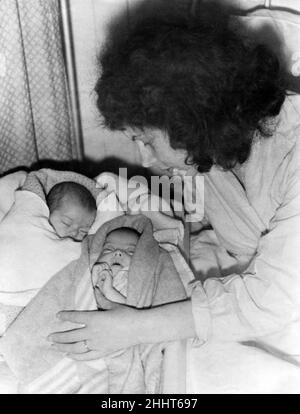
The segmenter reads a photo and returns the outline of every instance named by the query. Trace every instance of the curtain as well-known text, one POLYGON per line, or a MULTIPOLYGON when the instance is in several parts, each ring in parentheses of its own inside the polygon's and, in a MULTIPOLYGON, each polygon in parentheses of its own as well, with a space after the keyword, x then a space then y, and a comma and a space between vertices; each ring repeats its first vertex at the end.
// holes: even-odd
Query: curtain
POLYGON ((70 108, 61 37, 59 5, 57 0, 0 0, 0 174, 18 166, 28 166, 38 161, 48 159, 60 161, 65 161, 77 158, 77 152, 70 108))

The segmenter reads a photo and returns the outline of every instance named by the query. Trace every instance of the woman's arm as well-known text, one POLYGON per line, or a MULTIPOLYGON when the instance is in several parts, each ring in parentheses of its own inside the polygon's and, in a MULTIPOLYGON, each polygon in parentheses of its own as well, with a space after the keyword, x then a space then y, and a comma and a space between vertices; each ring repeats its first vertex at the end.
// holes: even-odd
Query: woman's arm
MULTIPOLYGON (((285 177, 281 184, 282 200, 269 226, 269 232, 261 237, 255 257, 247 270, 241 274, 236 274, 221 278, 210 278, 206 280, 203 286, 196 287, 193 293, 193 299, 196 329, 199 338, 205 341, 210 338, 221 341, 245 341, 279 333, 283 333, 285 329, 296 332, 300 327, 300 193, 300 150, 296 148, 293 156, 285 167, 285 177), (205 333, 203 321, 207 314, 209 308, 210 318, 208 322, 208 328, 205 333), (206 296, 207 305, 203 307, 203 288, 206 296), (202 299, 197 299, 198 289, 202 299)), ((286 343, 293 338, 285 337, 286 343)))
POLYGON ((56 349, 67 353, 75 359, 80 360, 86 360, 98 358, 122 349, 139 344, 164 342, 186 338, 195 337, 195 332, 191 305, 191 301, 183 301, 145 310, 139 310, 125 306, 121 306, 112 310, 101 312, 87 312, 71 311, 60 312, 59 317, 61 320, 70 321, 85 325, 84 327, 50 335, 49 340, 54 341, 56 349), (86 344, 90 351, 86 351, 86 344))
POLYGON ((137 312, 137 318, 139 329, 137 332, 138 339, 138 343, 150 343, 163 342, 183 339, 186 338, 195 337, 195 330, 193 318, 191 301, 187 300, 150 309, 137 312))

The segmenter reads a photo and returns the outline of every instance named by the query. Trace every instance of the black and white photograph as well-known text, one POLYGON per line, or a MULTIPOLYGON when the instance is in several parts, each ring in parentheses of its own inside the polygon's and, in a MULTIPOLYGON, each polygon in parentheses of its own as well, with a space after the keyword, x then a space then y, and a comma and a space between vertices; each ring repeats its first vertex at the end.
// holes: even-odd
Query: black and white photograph
POLYGON ((99 408, 121 408, 131 412, 139 408, 169 408, 200 409, 201 395, 263 395, 300 394, 300 0, 0 0, 0 395, 96 395, 99 408))

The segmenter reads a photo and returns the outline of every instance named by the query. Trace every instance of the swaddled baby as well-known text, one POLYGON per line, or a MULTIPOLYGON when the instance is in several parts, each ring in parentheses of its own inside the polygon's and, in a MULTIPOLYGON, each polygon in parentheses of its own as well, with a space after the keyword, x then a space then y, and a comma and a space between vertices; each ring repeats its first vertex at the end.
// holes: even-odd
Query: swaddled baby
POLYGON ((122 227, 108 233, 101 253, 92 270, 92 278, 96 301, 99 308, 103 308, 103 296, 111 302, 122 303, 126 302, 128 278, 128 273, 132 257, 139 239, 140 235, 136 230, 126 227, 122 227))

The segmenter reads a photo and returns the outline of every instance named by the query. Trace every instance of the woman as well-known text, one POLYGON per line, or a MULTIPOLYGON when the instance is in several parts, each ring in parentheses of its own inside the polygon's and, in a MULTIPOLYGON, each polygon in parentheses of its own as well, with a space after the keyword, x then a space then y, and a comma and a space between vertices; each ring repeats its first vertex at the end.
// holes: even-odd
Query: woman
POLYGON ((205 177, 205 219, 212 227, 222 250, 222 258, 216 254, 216 272, 203 283, 195 283, 191 301, 176 303, 145 310, 136 310, 123 306, 105 313, 91 312, 62 312, 59 318, 82 324, 78 329, 51 335, 58 349, 67 352, 79 360, 92 359, 137 344, 168 341, 197 337, 199 342, 189 344, 188 359, 189 392, 292 392, 299 389, 300 375, 297 358, 300 353, 300 279, 298 273, 300 262, 298 250, 300 241, 300 148, 296 138, 297 125, 288 131, 296 98, 287 96, 285 79, 276 56, 264 46, 253 44, 232 27, 226 15, 216 15, 215 9, 205 7, 195 24, 177 21, 170 23, 158 18, 140 22, 126 39, 109 42, 101 58, 103 72, 96 87, 99 108, 108 128, 122 130, 134 140, 139 140, 152 151, 160 168, 171 172, 175 168, 194 175, 196 170, 205 177), (263 371, 265 382, 259 383, 263 371), (247 377, 247 381, 242 384, 241 377, 247 377), (224 384, 231 377, 231 385, 224 384))

